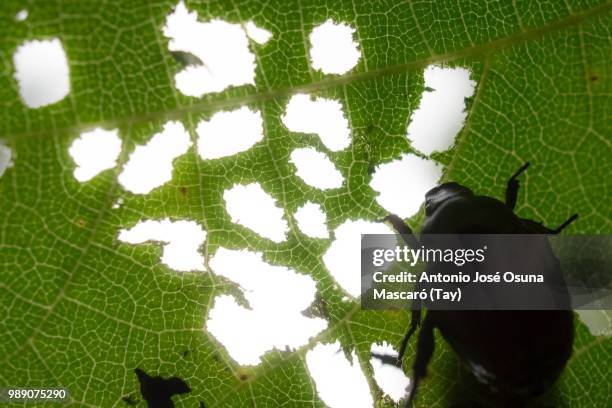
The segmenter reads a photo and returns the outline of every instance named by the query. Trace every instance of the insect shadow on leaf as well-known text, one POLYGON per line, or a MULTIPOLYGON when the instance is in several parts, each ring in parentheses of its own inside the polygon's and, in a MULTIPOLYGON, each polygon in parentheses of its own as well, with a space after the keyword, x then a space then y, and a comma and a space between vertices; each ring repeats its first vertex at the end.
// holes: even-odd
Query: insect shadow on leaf
POLYGON ((172 396, 179 394, 187 393, 191 391, 190 387, 181 379, 177 377, 173 377, 165 379, 160 376, 151 377, 142 370, 136 367, 135 372, 140 383, 140 391, 149 408, 173 408, 174 404, 172 400, 172 396))
MULTIPOLYGON (((549 388, 559 376, 571 354, 573 339, 573 315, 568 302, 559 310, 429 310, 421 322, 421 301, 412 301, 411 323, 399 349, 398 360, 401 364, 409 341, 419 328, 416 353, 412 368, 412 379, 406 406, 411 407, 434 351, 434 329, 438 329, 441 335, 467 365, 478 381, 488 386, 495 397, 497 406, 521 406, 549 388)), ((425 196, 425 212, 427 214, 420 234, 558 234, 579 216, 574 214, 558 227, 551 229, 536 221, 521 218, 514 213, 519 187, 518 176, 530 166, 526 163, 508 179, 504 202, 492 197, 475 195, 469 188, 453 182, 445 183, 430 190, 425 196)), ((390 223, 407 245, 415 249, 419 248, 420 242, 403 220, 394 214, 381 219, 390 223)), ((553 258, 558 262, 550 246, 545 246, 551 251, 538 254, 543 258, 553 258)), ((564 284, 561 271, 558 267, 551 272, 564 284)), ((536 263, 538 259, 528 259, 523 262, 536 263)), ((417 291, 423 288, 417 283, 417 291)))

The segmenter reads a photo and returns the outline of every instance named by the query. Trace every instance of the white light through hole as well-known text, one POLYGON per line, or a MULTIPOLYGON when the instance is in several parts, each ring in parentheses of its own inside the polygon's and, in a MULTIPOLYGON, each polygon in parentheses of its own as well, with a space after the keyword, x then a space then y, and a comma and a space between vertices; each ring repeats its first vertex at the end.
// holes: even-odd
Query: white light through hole
POLYGON ((245 27, 247 34, 252 40, 261 45, 265 44, 271 37, 273 35, 268 31, 258 27, 251 21, 246 23, 245 27))
POLYGON ((232 24, 218 19, 207 22, 199 22, 197 12, 189 12, 181 0, 177 5, 173 13, 168 15, 163 32, 165 36, 169 38, 169 51, 185 51, 197 56, 204 64, 199 66, 189 65, 175 76, 176 88, 185 95, 198 97, 206 93, 222 91, 228 87, 255 83, 255 58, 249 49, 249 42, 244 29, 238 24, 232 24))
POLYGON ((13 57, 15 68, 15 77, 18 82, 20 95, 28 107, 36 108, 55 103, 65 98, 70 90, 68 61, 64 49, 60 40, 56 38, 49 40, 37 40, 27 41, 18 47, 13 57))
POLYGON ((0 177, 2 177, 7 169, 13 166, 12 157, 12 150, 8 147, 1 144, 0 145, 0 177))
MULTIPOLYGON (((406 396, 408 387, 410 383, 410 378, 406 376, 402 369, 394 365, 388 363, 384 363, 378 358, 372 357, 370 361, 374 372, 374 379, 383 392, 393 399, 396 403, 406 396)), ((388 356, 394 359, 398 357, 398 352, 391 346, 384 341, 382 345, 372 344, 371 348, 371 352, 381 356, 388 356)))
MULTIPOLYGON (((396 234, 387 225, 377 222, 372 222, 361 220, 354 221, 349 219, 335 229, 335 239, 332 243, 322 258, 327 268, 337 283, 349 294, 354 297, 360 296, 361 292, 361 234, 396 234)), ((393 237, 392 242, 397 242, 393 237)), ((389 246, 393 248, 394 244, 389 246)))
POLYGON ((28 16, 28 11, 25 9, 24 9, 20 11, 15 15, 15 19, 17 22, 21 22, 26 20, 28 16))
POLYGON ((154 135, 145 145, 137 146, 129 159, 118 179, 125 189, 137 194, 145 194, 171 180, 173 160, 179 156, 186 153, 191 145, 189 134, 179 122, 169 122, 164 125, 163 131, 154 135))
POLYGON ((263 189, 259 183, 252 183, 247 185, 235 184, 232 188, 225 191, 223 196, 226 204, 226 209, 232 221, 252 230, 261 236, 269 239, 277 243, 286 240, 286 234, 288 230, 288 225, 283 216, 283 209, 278 207, 275 200, 267 193, 263 189))
POLYGON ((262 117, 259 111, 254 112, 245 106, 237 110, 217 112, 213 115, 209 121, 201 121, 198 125, 196 131, 198 135, 198 152, 203 159, 215 159, 236 154, 247 150, 255 144, 263 139, 262 117))
POLYGON ((270 265, 262 260, 262 254, 243 250, 231 250, 220 247, 209 262, 211 270, 216 274, 224 277, 238 284, 243 290, 251 310, 237 304, 234 298, 228 295, 217 296, 209 313, 206 329, 219 341, 223 344, 232 358, 241 365, 255 365, 261 363, 261 356, 274 348, 283 350, 287 347, 295 349, 307 343, 310 337, 314 336, 326 328, 328 323, 323 319, 307 317, 301 314, 315 300, 316 284, 310 276, 302 275, 286 267, 270 265))
POLYGON ((344 23, 337 24, 328 19, 326 22, 314 28, 310 36, 310 41, 311 45, 310 54, 313 68, 320 70, 326 74, 344 74, 354 67, 357 63, 361 55, 357 43, 353 41, 353 34, 355 29, 344 23))
POLYGON ((306 235, 312 238, 321 238, 325 239, 329 237, 329 233, 326 224, 326 216, 320 205, 312 202, 307 202, 297 210, 294 216, 297 222, 299 229, 306 235))
POLYGON ((433 89, 433 91, 424 90, 418 109, 413 113, 407 132, 407 136, 414 148, 427 155, 435 151, 445 151, 453 145, 455 138, 463 126, 467 113, 465 109, 465 98, 472 96, 476 83, 470 79, 470 72, 464 68, 443 68, 435 66, 428 66, 424 72, 425 87, 433 89))
POLYGON ((593 336, 612 336, 612 311, 606 310, 576 310, 576 312, 579 316, 581 321, 585 324, 593 336))
POLYGON ((124 242, 134 244, 140 244, 149 241, 164 242, 161 262, 173 269, 177 271, 204 271, 204 258, 199 252, 199 248, 204 242, 206 237, 206 233, 200 225, 193 221, 182 220, 172 222, 168 218, 160 221, 154 220, 148 220, 140 222, 130 229, 126 230, 121 230, 118 239, 124 242))
POLYGON ((118 197, 114 203, 113 202, 112 209, 116 209, 120 208, 123 204, 124 200, 123 197, 118 197))
POLYGON ((69 149, 69 153, 73 159, 77 166, 74 171, 74 176, 78 181, 83 182, 90 180, 102 171, 108 169, 115 167, 117 159, 121 150, 121 139, 119 138, 117 130, 106 130, 97 128, 88 132, 82 133, 79 138, 75 139, 69 149))
POLYGON ((320 152, 313 148, 299 148, 292 151, 290 161, 296 166, 297 170, 296 175, 302 179, 307 184, 318 189, 331 189, 341 187, 343 182, 343 176, 325 154, 320 152))
POLYGON ((423 159, 415 155, 405 154, 398 160, 383 164, 377 167, 370 183, 371 188, 380 194, 375 198, 379 204, 388 211, 403 218, 408 218, 415 214, 419 209, 424 200, 425 193, 436 186, 442 174, 441 166, 432 161, 423 159))
POLYGON ((324 403, 331 408, 350 408, 373 407, 373 401, 367 380, 359 365, 359 361, 355 352, 352 353, 352 363, 348 361, 338 341, 332 344, 318 344, 306 354, 306 361, 309 372, 314 381, 319 396, 324 403))
POLYGON ((322 98, 318 98, 311 100, 310 96, 303 94, 297 94, 292 97, 287 105, 285 113, 281 118, 283 123, 291 132, 314 133, 318 134, 323 144, 332 151, 339 151, 344 149, 350 145, 350 132, 348 122, 343 113, 341 104, 337 101, 322 98))

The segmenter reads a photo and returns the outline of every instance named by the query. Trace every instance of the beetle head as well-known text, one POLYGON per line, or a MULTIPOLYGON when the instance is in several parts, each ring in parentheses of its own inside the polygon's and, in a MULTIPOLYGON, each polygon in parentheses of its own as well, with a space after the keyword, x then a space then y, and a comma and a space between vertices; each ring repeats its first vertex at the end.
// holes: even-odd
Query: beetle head
POLYGON ((427 192, 425 196, 425 208, 426 216, 431 216, 441 204, 450 199, 461 197, 468 197, 473 195, 473 193, 470 189, 455 182, 448 182, 435 187, 427 192))

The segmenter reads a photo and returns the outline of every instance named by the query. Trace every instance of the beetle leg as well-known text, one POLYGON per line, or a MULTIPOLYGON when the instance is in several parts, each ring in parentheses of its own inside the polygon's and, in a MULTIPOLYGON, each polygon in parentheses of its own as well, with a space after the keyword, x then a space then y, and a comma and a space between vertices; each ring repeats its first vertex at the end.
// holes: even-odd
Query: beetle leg
POLYGON ((573 215, 566 220, 566 221, 555 229, 550 231, 553 234, 557 234, 559 233, 565 228, 578 218, 578 214, 573 214, 573 215))
POLYGON ((525 219, 521 219, 521 221, 525 227, 529 229, 531 233, 544 234, 559 234, 561 231, 578 218, 578 214, 575 214, 570 217, 563 223, 555 229, 547 228, 549 227, 544 226, 542 222, 536 222, 532 220, 525 219))
POLYGON ((390 223, 397 233, 401 235, 403 240, 411 247, 415 250, 418 246, 418 242, 410 227, 398 216, 393 214, 391 214, 378 221, 383 222, 389 221, 390 223))
POLYGON ((419 325, 421 320, 421 309, 416 309, 411 311, 412 315, 411 316, 411 322, 408 330, 403 339, 399 349, 398 357, 397 358, 401 365, 407 346, 407 344, 419 325))
POLYGON ((507 186, 505 194, 505 203, 509 208, 514 209, 516 204, 518 194, 519 184, 517 177, 524 171, 529 167, 529 162, 526 162, 523 166, 516 171, 510 178, 507 183, 507 186))
POLYGON ((421 380, 426 374, 428 365, 434 352, 434 337, 433 333, 434 325, 431 314, 427 313, 420 331, 417 346, 416 357, 413 366, 413 371, 412 382, 406 406, 407 408, 411 407, 417 392, 418 386, 421 380))

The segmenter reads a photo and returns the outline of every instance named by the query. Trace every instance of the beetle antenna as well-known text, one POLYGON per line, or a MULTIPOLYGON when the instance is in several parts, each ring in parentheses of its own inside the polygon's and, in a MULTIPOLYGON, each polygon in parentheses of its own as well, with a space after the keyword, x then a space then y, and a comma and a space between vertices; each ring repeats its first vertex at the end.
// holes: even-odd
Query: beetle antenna
POLYGON ((527 162, 517 170, 510 178, 510 180, 514 180, 515 179, 531 165, 529 164, 531 163, 527 162))
POLYGON ((508 180, 505 195, 505 203, 510 209, 514 210, 516 203, 518 194, 519 184, 517 177, 529 167, 530 163, 527 162, 517 170, 508 180))
POLYGON ((559 233, 574 221, 578 218, 578 214, 574 214, 569 218, 562 224, 554 230, 552 232, 553 234, 557 234, 559 233))

